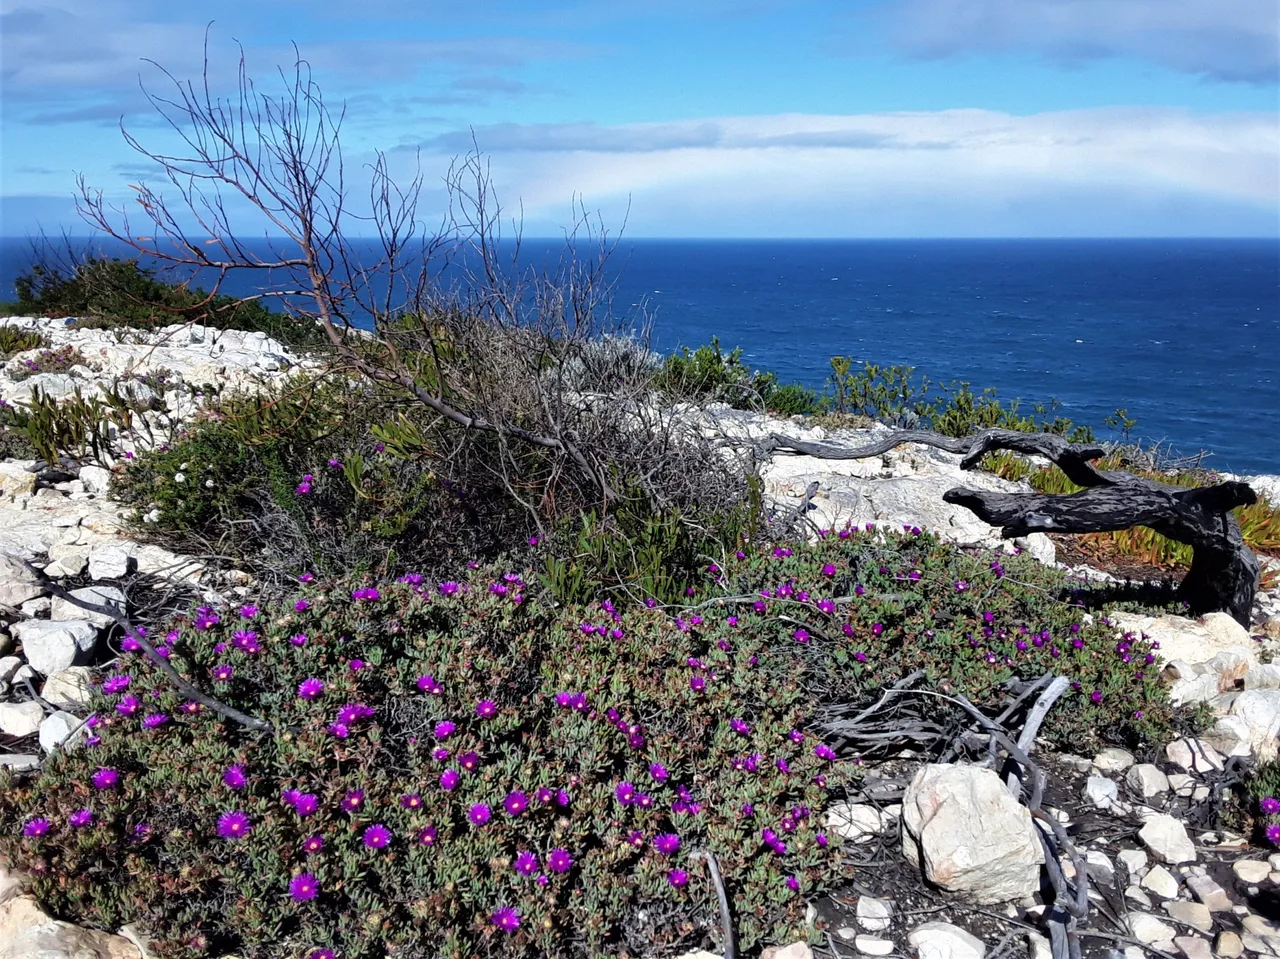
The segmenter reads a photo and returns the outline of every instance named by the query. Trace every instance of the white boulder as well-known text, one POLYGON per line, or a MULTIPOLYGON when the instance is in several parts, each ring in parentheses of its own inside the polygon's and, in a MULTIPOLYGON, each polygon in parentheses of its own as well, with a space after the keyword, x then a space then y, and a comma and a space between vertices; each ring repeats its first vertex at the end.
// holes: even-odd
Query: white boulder
MULTIPOLYGON (((112 586, 94 585, 69 591, 69 596, 87 603, 108 608, 120 613, 125 612, 126 598, 122 591, 112 586)), ((54 597, 51 607, 50 618, 55 621, 86 620, 101 628, 111 626, 115 621, 110 615, 87 610, 64 598, 54 597)))
POLYGON ((88 705, 91 699, 92 685, 92 672, 88 667, 72 666, 50 675, 45 682, 40 695, 53 706, 70 710, 82 709, 88 705))
POLYGON ((1156 814, 1148 818, 1138 833, 1138 837, 1146 849, 1157 862, 1172 864, 1194 862, 1197 858, 1197 851, 1190 839, 1183 823, 1171 816, 1164 814, 1156 814))
POLYGON ((44 711, 40 704, 34 700, 17 703, 0 703, 0 733, 15 737, 25 737, 37 732, 44 717, 44 711))
POLYGON ((908 934, 908 943, 916 949, 919 959, 983 959, 986 950, 983 942, 965 930, 946 922, 928 922, 917 927, 908 934))
POLYGON ((46 676, 50 675, 86 659, 94 649, 98 636, 98 628, 91 623, 83 620, 60 622, 31 620, 14 624, 12 630, 15 637, 22 642, 27 661, 36 672, 46 676))

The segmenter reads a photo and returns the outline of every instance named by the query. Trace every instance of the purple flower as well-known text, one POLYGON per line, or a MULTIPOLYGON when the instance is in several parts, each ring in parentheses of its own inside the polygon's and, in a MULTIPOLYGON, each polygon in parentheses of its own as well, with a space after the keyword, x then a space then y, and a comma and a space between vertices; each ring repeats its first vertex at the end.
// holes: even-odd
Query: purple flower
POLYGON ((170 717, 162 713, 155 713, 146 715, 142 721, 143 728, 150 729, 156 728, 169 722, 170 717))
POLYGON ((308 955, 308 959, 336 959, 334 951, 327 948, 317 948, 308 955))
POLYGON ((290 896, 296 901, 305 901, 315 899, 319 891, 318 881, 313 874, 303 872, 292 878, 289 887, 290 896))
POLYGON ((293 803, 294 809, 301 818, 314 813, 319 807, 319 801, 317 795, 304 793, 298 795, 293 803))
POLYGON ((131 677, 127 675, 117 674, 113 674, 104 680, 101 687, 103 693, 109 695, 114 695, 122 692, 130 686, 131 677))
POLYGON ((319 697, 324 692, 324 683, 318 678, 311 677, 304 680, 297 686, 297 694, 300 699, 305 700, 313 700, 319 697))
POLYGON ((662 763, 654 762, 649 764, 649 774, 656 782, 664 782, 669 776, 668 771, 662 763))
POLYGON ((1260 801, 1260 808, 1263 813, 1269 815, 1274 815, 1280 812, 1280 799, 1271 796, 1267 796, 1260 801))
POLYGON ((71 813, 68 817, 68 823, 74 828, 80 828, 92 825, 94 818, 93 813, 88 809, 81 809, 71 813))
POLYGON ((1102 691, 1095 689, 1090 695, 1090 700, 1096 704, 1101 703, 1103 696, 1102 691))
POLYGON ((489 805, 482 803, 476 803, 471 806, 468 813, 468 819, 473 825, 482 826, 489 822, 491 818, 491 811, 489 805))
POLYGON ((520 791, 516 790, 511 792, 505 797, 503 805, 508 815, 513 816, 517 816, 526 810, 529 804, 528 796, 520 791))
POLYGON ((787 877, 786 884, 789 889, 793 891, 799 891, 800 885, 798 878, 793 875, 787 877))
POLYGON ((440 762, 447 760, 450 755, 450 751, 444 747, 436 747, 432 752, 432 756, 435 761, 440 762))
MULTIPOLYGON (((232 678, 234 674, 234 668, 229 664, 219 664, 214 669, 212 674, 215 682, 229 682, 232 678)), ((117 705, 117 709, 120 709, 120 705, 117 705)))
POLYGON ((399 803, 402 808, 412 810, 420 808, 423 803, 421 796, 415 792, 410 794, 405 794, 400 796, 399 803))
POLYGON ((312 483, 304 480, 297 485, 296 490, 296 494, 299 496, 309 495, 312 491, 312 483))
POLYGON ((474 771, 478 766, 480 762, 480 757, 475 751, 469 751, 459 756, 459 762, 466 771, 474 771))
POLYGON ((793 633, 793 637, 796 643, 807 644, 810 639, 810 635, 808 631, 802 628, 798 628, 793 633))
POLYGON ((547 859, 547 867, 551 872, 562 873, 567 872, 572 866, 574 861, 571 855, 565 850, 561 848, 555 848, 549 853, 547 859))
POLYGON ((306 645, 309 639, 306 633, 298 633, 290 636, 289 641, 294 647, 301 647, 306 645))
POLYGON ((337 738, 344 739, 349 736, 349 727, 345 724, 337 722, 330 724, 327 728, 328 732, 337 738))
POLYGON ((340 805, 343 810, 349 812, 358 812, 363 808, 364 802, 364 794, 362 790, 358 789, 352 789, 347 791, 340 805))
POLYGON ((114 788, 119 783, 119 773, 115 769, 105 768, 100 768, 92 775, 91 780, 93 787, 99 790, 105 790, 114 788))
POLYGON ((814 754, 817 758, 828 761, 832 761, 836 759, 836 753, 830 747, 825 744, 818 744, 814 749, 814 754))
POLYGON ((363 843, 367 848, 382 849, 391 843, 392 833, 382 824, 374 824, 365 829, 362 838, 363 843))
POLYGON ((417 679, 417 686, 419 690, 426 692, 432 695, 439 695, 444 691, 434 677, 428 674, 421 676, 417 679))
POLYGON ((441 721, 436 724, 434 728, 434 734, 437 739, 444 740, 456 730, 456 726, 453 722, 447 721, 441 721))
POLYGON ((122 697, 115 707, 116 711, 122 715, 127 716, 133 716, 141 707, 140 701, 135 697, 131 695, 127 695, 122 697))
POLYGON ((27 822, 23 828, 23 835, 27 837, 37 838, 43 836, 49 832, 51 828, 51 823, 48 819, 42 818, 35 818, 27 822))
POLYGON ((372 717, 376 710, 364 704, 347 704, 340 709, 336 719, 337 723, 349 726, 358 721, 372 717))
POLYGON ((653 839, 653 844, 655 848, 660 853, 667 856, 673 855, 679 849, 680 843, 680 839, 677 834, 666 833, 655 835, 653 839))
POLYGON ((750 725, 740 718, 735 718, 730 721, 730 728, 737 733, 744 736, 750 734, 750 725))
POLYGON ((1272 824, 1266 827, 1265 834, 1267 839, 1274 845, 1280 846, 1280 824, 1272 824))
POLYGON ((501 930, 508 933, 513 933, 519 928, 521 920, 518 911, 514 908, 507 906, 502 906, 493 912, 491 919, 494 925, 501 930))
POLYGON ((295 611, 300 613, 308 610, 311 606, 310 602, 304 599, 302 599, 295 602, 294 607, 295 611))
POLYGON ((497 705, 491 700, 486 699, 478 702, 475 707, 475 712, 478 717, 483 718, 489 718, 493 716, 497 713, 497 705))
POLYGON ((456 770, 450 769, 446 769, 440 776, 440 784, 441 788, 447 791, 451 791, 457 787, 460 779, 460 775, 456 770))
POLYGON ((624 805, 628 805, 634 802, 636 791, 634 785, 629 782, 624 781, 619 783, 615 789, 615 795, 619 802, 624 805))
POLYGON ((298 577, 299 583, 308 584, 314 582, 315 578, 313 574, 309 572, 305 572, 298 577))
POLYGON ((230 811, 223 814, 219 819, 217 825, 217 834, 224 839, 237 839, 246 835, 251 831, 252 827, 249 817, 241 811, 230 811))
POLYGON ((673 869, 669 871, 667 878, 669 883, 672 887, 679 888, 686 886, 690 877, 686 871, 679 869, 673 869))
POLYGON ((530 876, 534 874, 538 871, 539 865, 537 857, 532 853, 528 851, 522 851, 517 856, 514 862, 514 870, 518 873, 525 876, 530 876))
POLYGON ((302 847, 305 854, 309 855, 313 855, 323 851, 326 842, 322 836, 317 834, 309 837, 303 842, 302 847))

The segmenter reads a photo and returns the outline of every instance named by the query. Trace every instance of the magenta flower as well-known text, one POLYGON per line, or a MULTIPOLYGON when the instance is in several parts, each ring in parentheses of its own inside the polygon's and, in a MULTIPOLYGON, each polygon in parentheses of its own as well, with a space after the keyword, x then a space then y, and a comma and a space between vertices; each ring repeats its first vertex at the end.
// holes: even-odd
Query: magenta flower
POLYGON ((527 795, 520 791, 514 790, 507 794, 504 800, 504 808, 508 815, 512 816, 516 816, 522 813, 528 808, 529 802, 527 795))
POLYGON ((89 826, 93 824, 94 818, 92 811, 88 809, 81 809, 71 813, 68 817, 68 824, 74 828, 81 828, 89 826))
POLYGON ((475 707, 475 712, 478 717, 483 718, 490 718, 498 712, 496 703, 491 700, 486 699, 478 702, 475 707))
POLYGON ((290 896, 296 901, 305 901, 315 899, 319 891, 318 881, 313 874, 303 872, 292 878, 289 887, 290 896))
POLYGON ((51 823, 48 819, 42 818, 35 818, 27 822, 23 828, 23 835, 27 837, 36 838, 46 835, 51 830, 51 823))
POLYGON ((301 647, 306 645, 309 639, 306 633, 299 633, 290 636, 289 641, 294 647, 301 647))
POLYGON ((103 693, 109 695, 114 695, 122 692, 130 686, 131 677, 127 675, 117 674, 113 674, 105 679, 102 683, 101 688, 103 693))
POLYGON ((326 948, 317 948, 308 955, 308 959, 336 959, 336 956, 333 950, 326 948))
POLYGON ((427 826, 420 830, 418 834, 418 843, 425 846, 433 846, 437 842, 438 836, 438 832, 436 828, 432 826, 427 826))
POLYGON ((785 881, 788 888, 793 891, 799 891, 800 885, 798 878, 793 875, 787 877, 786 881, 785 881))
POLYGON ((504 932, 513 933, 519 928, 521 920, 518 911, 514 908, 507 906, 503 906, 494 911, 491 917, 493 924, 504 932))
POLYGON ((1274 815, 1280 812, 1280 799, 1271 796, 1267 796, 1260 801, 1260 808, 1263 813, 1269 815, 1274 815))
MULTIPOLYGON (((216 682, 229 682, 232 678, 234 674, 234 668, 229 664, 218 664, 213 671, 213 677, 216 682)), ((118 704, 117 709, 121 709, 118 704)))
POLYGON ((572 866, 574 861, 571 855, 565 850, 561 848, 551 850, 548 855, 547 862, 547 867, 551 872, 562 873, 567 872, 572 866))
POLYGON ((305 854, 312 855, 322 852, 325 846, 325 841, 323 837, 317 834, 309 837, 303 842, 302 847, 305 854))
POLYGON ((305 700, 313 700, 319 697, 324 691, 324 684, 319 678, 308 678, 301 682, 297 688, 297 694, 300 699, 305 700))
POLYGON ((417 680, 417 686, 419 690, 426 692, 432 695, 440 695, 444 690, 432 675, 427 674, 419 677, 417 680))
POLYGON ((689 879, 688 873, 680 869, 671 869, 668 874, 668 882, 672 887, 679 888, 686 886, 689 879))
POLYGON ((99 790, 106 790, 111 789, 118 785, 119 781, 119 773, 115 769, 107 768, 99 768, 91 777, 92 786, 99 790))
POLYGON ((224 839, 237 839, 249 833, 252 827, 249 817, 241 811, 230 811, 223 814, 219 819, 217 825, 217 834, 224 839))
POLYGON ((619 802, 624 805, 628 805, 634 802, 636 794, 635 786, 629 782, 624 781, 619 783, 615 789, 615 795, 619 802))
POLYGON ((442 740, 446 739, 456 730, 456 726, 453 722, 447 721, 441 721, 436 724, 434 728, 434 734, 437 739, 442 740))
POLYGON ((516 857, 513 868, 518 873, 525 876, 530 876, 534 874, 538 871, 539 865, 537 857, 532 853, 528 851, 522 851, 516 857))
POLYGON ((295 810, 301 818, 314 813, 319 807, 319 801, 317 795, 304 793, 298 795, 293 804, 295 810))
POLYGON ((300 613, 308 610, 311 606, 310 602, 304 599, 302 599, 295 602, 294 607, 295 611, 300 613))
POLYGON ((369 848, 382 849, 391 843, 392 833, 383 824, 375 824, 370 826, 364 831, 362 839, 364 845, 369 848))
POLYGON ((832 761, 836 759, 836 753, 830 747, 825 744, 818 744, 814 749, 814 753, 817 758, 828 761, 832 761))
POLYGON ((120 699, 115 708, 118 713, 125 716, 132 716, 137 713, 141 706, 140 701, 135 697, 131 695, 125 695, 120 699))
POLYGON ((460 774, 455 770, 451 769, 447 769, 440 775, 440 784, 441 788, 447 791, 451 791, 457 787, 460 779, 460 774))
POLYGON ((793 632, 793 637, 796 642, 802 644, 807 644, 810 639, 810 635, 808 631, 802 628, 798 628, 793 632))
POLYGON ((358 812, 363 808, 364 802, 364 794, 362 790, 358 789, 352 789, 347 791, 340 804, 341 808, 345 811, 350 812, 358 812))
POLYGON ((653 842, 654 848, 663 855, 670 856, 675 854, 678 850, 680 846, 680 839, 677 834, 666 833, 654 835, 653 842))
POLYGON ((471 806, 468 813, 468 818, 473 825, 480 826, 484 825, 490 821, 491 817, 491 811, 489 805, 482 803, 476 803, 471 806))
POLYGON ((750 734, 750 725, 740 718, 735 718, 730 721, 730 728, 737 733, 744 736, 750 734))
POLYGON ((478 766, 480 762, 480 757, 475 751, 469 751, 459 756, 459 762, 466 771, 474 771, 478 766))
POLYGON ((421 796, 415 793, 401 795, 398 802, 402 808, 411 810, 420 808, 423 803, 421 796))

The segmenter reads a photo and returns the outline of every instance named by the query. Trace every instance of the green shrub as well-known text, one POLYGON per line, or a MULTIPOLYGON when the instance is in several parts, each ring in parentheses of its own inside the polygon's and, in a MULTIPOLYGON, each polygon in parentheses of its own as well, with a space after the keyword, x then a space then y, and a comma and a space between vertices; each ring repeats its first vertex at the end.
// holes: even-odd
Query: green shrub
POLYGON ((8 372, 9 378, 20 381, 35 375, 45 373, 67 373, 73 366, 82 365, 96 367, 75 346, 66 345, 59 347, 39 350, 36 354, 23 360, 8 372))
POLYGON ((857 767, 825 758, 812 723, 842 706, 860 707, 909 671, 926 669, 929 687, 959 693, 988 710, 1008 704, 1010 679, 1056 672, 1074 681, 1043 727, 1050 742, 1085 751, 1104 741, 1163 743, 1172 715, 1140 637, 1118 638, 1102 620, 1086 625, 1060 595, 1064 578, 1024 558, 952 551, 926 535, 845 533, 810 546, 759 548, 707 566, 685 608, 635 602, 555 609, 539 601, 519 575, 480 571, 438 585, 413 576, 377 588, 356 580, 315 588, 276 608, 197 613, 157 639, 175 667, 228 704, 276 724, 276 733, 258 736, 182 700, 147 661, 129 651, 96 701, 97 717, 88 748, 52 756, 36 782, 0 782, 0 860, 32 872, 35 895, 58 915, 104 928, 141 920, 153 931, 161 958, 235 951, 269 959, 329 948, 348 958, 377 956, 659 954, 710 945, 718 933, 713 890, 693 850, 713 850, 724 872, 744 948, 803 936, 805 902, 846 879, 836 844, 819 839, 823 811, 857 767), (306 872, 320 890, 315 900, 292 900, 290 882, 306 872), (316 796, 318 810, 302 818, 289 803, 289 789, 316 796), (491 919, 503 906, 518 910, 521 927, 508 936, 491 919), (534 854, 545 882, 513 869, 521 852, 534 854), (682 840, 673 856, 659 854, 653 837, 671 832, 682 840), (390 833, 387 847, 368 847, 370 827, 380 824, 390 833), (474 803, 488 804, 492 817, 481 827, 468 822, 474 803), (556 848, 573 860, 563 874, 546 868, 556 848), (568 791, 567 805, 539 802, 541 789, 568 791), (531 802, 513 815, 503 804, 517 790, 531 802), (120 773, 109 789, 93 785, 101 768, 120 773), (251 829, 236 838, 232 812, 243 813, 251 829), (785 855, 768 848, 766 828, 782 838, 785 855), (233 765, 244 772, 244 787, 223 779, 233 765), (688 873, 688 885, 670 885, 672 868, 688 873), (629 802, 628 783, 654 803, 629 802), (304 843, 321 836, 324 850, 308 855, 304 843), (670 778, 650 775, 650 763, 662 763, 670 778))
POLYGON ((24 329, 14 326, 0 325, 0 361, 6 361, 17 353, 48 348, 49 344, 45 337, 36 331, 24 329))
POLYGON ((88 257, 68 269, 38 262, 14 282, 18 300, 5 306, 12 314, 77 318, 73 325, 80 328, 111 329, 122 327, 152 328, 193 321, 213 328, 263 332, 290 346, 301 348, 323 348, 328 342, 323 332, 309 322, 271 311, 256 300, 244 301, 226 295, 208 296, 204 290, 158 279, 153 270, 140 266, 138 260, 88 257))

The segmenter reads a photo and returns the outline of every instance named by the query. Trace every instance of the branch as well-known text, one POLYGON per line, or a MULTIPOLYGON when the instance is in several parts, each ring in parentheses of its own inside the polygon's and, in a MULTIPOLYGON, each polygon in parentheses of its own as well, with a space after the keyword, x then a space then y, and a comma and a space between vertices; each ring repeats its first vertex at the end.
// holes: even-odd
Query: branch
POLYGON ((700 858, 705 860, 718 898, 722 928, 724 933, 724 959, 736 959, 736 944, 731 912, 725 886, 714 854, 708 849, 696 849, 691 852, 690 858, 700 858))

